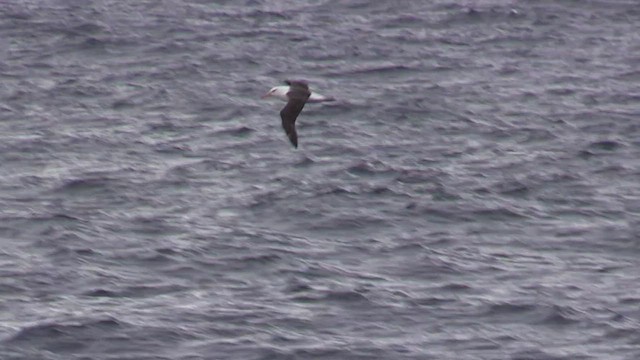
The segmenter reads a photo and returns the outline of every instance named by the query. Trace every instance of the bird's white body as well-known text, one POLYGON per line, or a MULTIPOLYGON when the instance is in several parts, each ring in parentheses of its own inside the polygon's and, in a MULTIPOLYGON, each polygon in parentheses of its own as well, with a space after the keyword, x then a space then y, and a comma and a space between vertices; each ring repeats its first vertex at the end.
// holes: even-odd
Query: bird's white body
MULTIPOLYGON (((271 97, 285 101, 285 102, 289 100, 286 94, 290 91, 290 86, 285 85, 283 86, 277 86, 272 88, 267 94, 262 97, 267 98, 271 97)), ((332 101, 336 98, 325 96, 315 92, 311 91, 311 94, 307 101, 307 102, 314 103, 332 101)))

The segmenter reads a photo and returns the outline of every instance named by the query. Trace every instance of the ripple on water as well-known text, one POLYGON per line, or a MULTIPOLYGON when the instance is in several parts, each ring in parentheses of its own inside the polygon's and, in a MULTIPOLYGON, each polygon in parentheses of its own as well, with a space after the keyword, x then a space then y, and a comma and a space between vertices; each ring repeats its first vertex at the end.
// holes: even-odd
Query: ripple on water
POLYGON ((86 318, 64 323, 57 322, 41 323, 22 328, 5 342, 8 346, 19 346, 22 344, 30 344, 37 343, 39 348, 56 353, 71 353, 79 351, 86 350, 88 345, 87 340, 93 340, 102 334, 108 334, 120 330, 124 325, 114 318, 95 319, 93 318, 86 318))
POLYGON ((411 359, 637 359, 638 333, 638 225, 639 126, 638 109, 637 3, 629 0, 593 1, 401 1, 276 1, 65 1, 4 1, 0 7, 0 275, 0 359, 40 359, 360 358, 411 359), (318 92, 337 97, 337 102, 305 106, 299 123, 303 146, 294 150, 286 140, 275 108, 258 99, 266 90, 288 78, 306 78, 318 92))

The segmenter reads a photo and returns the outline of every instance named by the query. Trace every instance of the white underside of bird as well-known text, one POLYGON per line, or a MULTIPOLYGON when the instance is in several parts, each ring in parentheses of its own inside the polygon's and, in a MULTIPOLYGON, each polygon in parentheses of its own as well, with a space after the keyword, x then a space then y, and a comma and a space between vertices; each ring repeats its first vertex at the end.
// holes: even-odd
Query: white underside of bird
MULTIPOLYGON (((272 87, 268 93, 261 98, 272 98, 281 100, 286 102, 290 99, 286 96, 290 89, 290 86, 286 85, 281 86, 272 87)), ((335 101, 335 97, 325 96, 311 90, 311 94, 306 102, 313 103, 335 101)))

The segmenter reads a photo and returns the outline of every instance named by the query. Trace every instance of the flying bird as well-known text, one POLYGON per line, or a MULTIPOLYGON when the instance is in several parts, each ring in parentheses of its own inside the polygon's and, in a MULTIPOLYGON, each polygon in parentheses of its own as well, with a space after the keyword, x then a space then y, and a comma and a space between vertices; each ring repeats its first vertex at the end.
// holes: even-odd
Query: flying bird
POLYGON ((313 103, 320 102, 334 101, 334 97, 327 97, 317 93, 310 91, 307 81, 297 80, 286 80, 286 86, 277 86, 270 89, 262 98, 267 98, 271 97, 283 100, 287 102, 283 109, 279 112, 282 120, 282 126, 292 145, 297 149, 298 145, 297 133, 295 126, 295 122, 297 118, 307 102, 313 103))

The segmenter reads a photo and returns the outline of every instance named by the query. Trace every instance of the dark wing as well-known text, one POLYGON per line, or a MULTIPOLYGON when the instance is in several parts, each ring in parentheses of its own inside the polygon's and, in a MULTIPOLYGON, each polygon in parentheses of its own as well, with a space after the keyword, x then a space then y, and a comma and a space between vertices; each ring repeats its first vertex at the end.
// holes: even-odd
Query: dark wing
POLYGON ((298 148, 298 133, 296 133, 296 120, 300 114, 304 105, 311 94, 309 90, 309 85, 304 81, 287 80, 286 82, 289 87, 289 91, 287 94, 289 101, 280 112, 280 116, 282 119, 282 126, 294 147, 298 148))
POLYGON ((311 94, 308 88, 308 84, 303 81, 291 81, 287 80, 286 83, 291 87, 287 95, 289 100, 285 106, 281 111, 280 114, 282 121, 282 125, 287 135, 294 147, 298 147, 297 134, 295 127, 295 121, 304 107, 307 100, 311 94))
POLYGON ((298 144, 297 139, 297 134, 295 126, 295 122, 298 116, 302 110, 307 100, 290 99, 283 109, 281 110, 280 114, 282 121, 282 126, 284 129, 293 146, 297 148, 298 144))
POLYGON ((300 88, 302 88, 308 90, 308 84, 306 81, 302 80, 285 80, 285 83, 291 87, 300 88))

